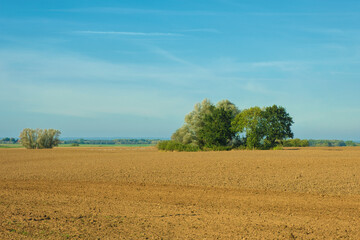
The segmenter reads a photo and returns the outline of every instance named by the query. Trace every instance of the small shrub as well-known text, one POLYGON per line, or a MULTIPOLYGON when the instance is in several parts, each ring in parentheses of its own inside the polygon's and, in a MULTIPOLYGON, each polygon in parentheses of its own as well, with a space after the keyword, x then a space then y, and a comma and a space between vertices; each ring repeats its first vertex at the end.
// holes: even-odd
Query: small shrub
POLYGON ((274 147, 273 150, 283 150, 283 146, 282 145, 278 145, 274 147))
POLYGON ((167 151, 180 151, 178 152, 184 151, 191 152, 200 151, 200 148, 197 146, 189 144, 183 144, 179 142, 171 140, 167 140, 165 141, 161 141, 157 144, 157 148, 160 150, 167 151))
POLYGON ((79 143, 73 143, 69 146, 75 147, 80 146, 79 143))

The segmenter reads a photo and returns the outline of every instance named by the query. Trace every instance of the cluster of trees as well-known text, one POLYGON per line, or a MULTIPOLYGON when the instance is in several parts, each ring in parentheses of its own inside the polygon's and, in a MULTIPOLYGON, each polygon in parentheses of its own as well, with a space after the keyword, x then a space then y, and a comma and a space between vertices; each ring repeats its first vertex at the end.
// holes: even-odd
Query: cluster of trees
POLYGON ((350 146, 356 146, 360 145, 353 141, 333 140, 316 140, 310 139, 309 142, 309 146, 318 147, 330 147, 335 146, 333 147, 350 146))
MULTIPOLYGON (((178 144, 195 146, 202 150, 206 149, 223 150, 240 147, 250 149, 269 149, 273 148, 279 144, 285 139, 294 137, 290 127, 293 123, 292 119, 283 107, 274 105, 269 107, 262 108, 258 107, 253 107, 241 111, 232 103, 228 100, 223 100, 214 105, 209 100, 205 99, 200 103, 196 104, 193 111, 186 115, 184 125, 180 128, 172 135, 171 139, 178 144)), ((158 144, 159 149, 166 150, 166 146, 158 144)), ((173 146, 174 144, 167 144, 173 146)))
POLYGON ((302 140, 298 138, 294 139, 288 139, 283 141, 283 146, 286 147, 306 147, 310 146, 309 140, 304 139, 302 140))
POLYGON ((5 137, 5 138, 0 139, 0 144, 16 144, 18 141, 18 139, 14 138, 5 137))
POLYGON ((30 149, 36 149, 51 148, 58 145, 60 142, 59 137, 61 133, 59 130, 51 129, 35 129, 25 128, 20 134, 19 139, 20 137, 20 142, 25 148, 30 149))
POLYGON ((97 140, 78 139, 75 139, 73 140, 66 140, 62 142, 65 144, 100 144, 98 145, 105 144, 109 145, 112 144, 129 144, 133 145, 148 144, 153 144, 153 145, 157 144, 160 140, 154 139, 124 139, 104 140, 95 139, 97 140))

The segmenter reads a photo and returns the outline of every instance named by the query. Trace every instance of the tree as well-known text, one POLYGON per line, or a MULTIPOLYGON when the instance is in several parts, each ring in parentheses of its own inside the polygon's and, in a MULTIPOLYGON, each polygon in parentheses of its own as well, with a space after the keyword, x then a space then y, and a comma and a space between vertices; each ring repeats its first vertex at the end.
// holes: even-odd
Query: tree
POLYGON ((37 131, 33 129, 27 128, 26 129, 22 129, 24 130, 20 133, 19 139, 20 137, 20 141, 23 146, 28 149, 35 149, 37 146, 36 141, 37 143, 37 131))
POLYGON ((225 111, 231 111, 232 113, 232 118, 235 118, 237 114, 239 114, 241 111, 237 108, 235 104, 234 104, 228 100, 223 100, 219 101, 216 105, 216 108, 224 108, 225 111))
POLYGON ((200 103, 195 104, 194 109, 194 110, 185 116, 185 124, 172 135, 171 139, 178 142, 185 144, 190 144, 198 146, 199 145, 198 138, 199 129, 202 127, 203 123, 203 118, 204 118, 206 114, 210 113, 214 106, 208 99, 205 99, 200 103))
POLYGON ((291 130, 291 126, 294 122, 290 116, 283 107, 275 105, 270 107, 266 107, 263 111, 263 117, 266 123, 265 126, 265 138, 264 143, 266 148, 271 148, 276 146, 277 141, 281 141, 287 138, 293 138, 293 133, 291 130))
MULTIPOLYGON (((228 112, 231 116, 228 117, 232 120, 240 112, 236 106, 228 100, 224 100, 220 101, 215 106, 207 99, 205 99, 200 103, 195 104, 194 110, 185 116, 185 122, 182 127, 175 131, 171 138, 173 140, 179 142, 183 144, 189 144, 197 146, 203 146, 207 143, 204 142, 204 134, 209 129, 211 124, 207 122, 206 130, 202 129, 205 127, 205 122, 211 118, 213 113, 215 109, 223 109, 223 111, 228 112), (209 118, 205 121, 205 117, 209 118)), ((205 134, 207 136, 209 134, 205 134)))
POLYGON ((58 145, 60 143, 59 136, 62 133, 58 130, 52 129, 39 129, 38 131, 37 148, 41 149, 44 148, 51 148, 58 145))
POLYGON ((249 149, 261 148, 261 141, 265 135, 265 127, 266 123, 264 118, 262 109, 258 107, 251 107, 253 108, 246 109, 239 113, 235 118, 232 123, 232 127, 234 131, 241 133, 246 132, 246 147, 249 149))
POLYGON ((189 144, 193 143, 194 139, 195 139, 194 135, 191 131, 189 125, 184 124, 182 127, 175 131, 172 136, 171 139, 178 142, 185 144, 189 144))
POLYGON ((26 128, 20 134, 20 141, 23 146, 29 149, 34 149, 51 148, 58 145, 60 142, 59 137, 61 133, 59 130, 51 129, 35 129, 37 130, 26 128))
POLYGON ((211 112, 205 115, 203 119, 203 125, 199 130, 198 137, 200 146, 210 147, 219 146, 229 146, 236 133, 231 127, 231 125, 233 118, 233 110, 229 108, 225 110, 224 106, 219 108, 213 108, 211 112))

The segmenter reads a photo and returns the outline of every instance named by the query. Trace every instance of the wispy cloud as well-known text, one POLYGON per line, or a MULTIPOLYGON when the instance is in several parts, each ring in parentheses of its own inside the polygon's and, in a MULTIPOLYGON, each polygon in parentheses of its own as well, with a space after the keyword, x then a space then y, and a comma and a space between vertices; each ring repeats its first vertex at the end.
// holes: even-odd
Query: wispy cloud
POLYGON ((136 115, 146 117, 165 117, 165 113, 171 115, 177 115, 181 104, 178 94, 173 91, 169 93, 169 89, 186 89, 189 82, 186 75, 180 75, 183 70, 171 69, 166 69, 149 65, 136 64, 136 65, 116 63, 88 58, 74 54, 64 53, 48 53, 32 51, 22 51, 0 50, 0 100, 3 101, 15 92, 22 96, 22 100, 16 98, 13 102, 18 104, 23 111, 83 117, 93 117, 103 113, 136 115), (170 105, 178 106, 174 108, 170 105))
POLYGON ((279 69, 283 71, 292 71, 303 70, 307 68, 310 64, 309 62, 293 61, 269 61, 265 62, 255 62, 250 64, 252 67, 257 68, 275 68, 279 69))
POLYGON ((65 12, 72 12, 95 13, 101 13, 122 14, 144 14, 167 15, 218 15, 225 14, 225 13, 203 10, 172 10, 152 9, 130 8, 105 7, 98 7, 94 8, 83 8, 61 9, 49 9, 46 11, 65 12))
POLYGON ((353 15, 357 16, 360 14, 357 12, 246 12, 242 13, 242 14, 258 16, 270 16, 268 17, 275 16, 353 16, 353 15))
POLYGON ((181 58, 166 50, 162 48, 154 46, 150 46, 150 51, 165 58, 174 62, 179 63, 199 72, 203 72, 205 74, 209 73, 208 69, 207 69, 182 58, 181 58))
POLYGON ((158 47, 150 47, 150 49, 152 52, 157 54, 163 57, 172 61, 186 65, 190 65, 193 66, 192 62, 191 64, 190 62, 178 57, 171 53, 170 52, 158 47))
POLYGON ((192 29, 178 30, 181 32, 196 32, 211 33, 222 33, 219 30, 211 28, 199 28, 197 29, 192 29))
POLYGON ((136 36, 183 36, 183 34, 173 33, 155 32, 133 32, 115 31, 74 31, 73 33, 81 34, 85 34, 104 35, 119 35, 136 36))

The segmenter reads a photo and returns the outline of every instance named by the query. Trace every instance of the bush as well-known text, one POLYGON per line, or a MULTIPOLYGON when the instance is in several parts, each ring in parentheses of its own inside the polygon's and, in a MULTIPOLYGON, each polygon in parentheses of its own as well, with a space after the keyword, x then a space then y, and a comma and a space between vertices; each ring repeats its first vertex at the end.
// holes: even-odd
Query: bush
POLYGON ((283 146, 279 145, 278 145, 274 147, 273 150, 283 150, 283 146))
POLYGON ((36 149, 51 148, 58 145, 60 143, 59 136, 61 132, 59 130, 51 129, 35 129, 37 130, 26 128, 20 134, 20 141, 23 146, 28 149, 36 149))
POLYGON ((304 139, 305 140, 301 140, 297 138, 296 139, 292 139, 284 140, 283 142, 283 146, 286 147, 308 147, 310 145, 309 141, 304 139))
POLYGON ((157 148, 160 150, 167 151, 186 151, 191 152, 200 151, 200 149, 198 146, 187 144, 182 144, 182 143, 171 140, 167 140, 165 141, 161 141, 157 144, 157 148))
POLYGON ((79 143, 73 143, 69 146, 75 147, 80 146, 79 143))
POLYGON ((165 141, 161 141, 157 144, 157 148, 160 150, 167 151, 180 151, 178 152, 184 151, 188 152, 205 151, 229 151, 233 149, 235 147, 229 146, 209 146, 201 148, 195 145, 191 144, 185 144, 172 140, 167 140, 165 141))

